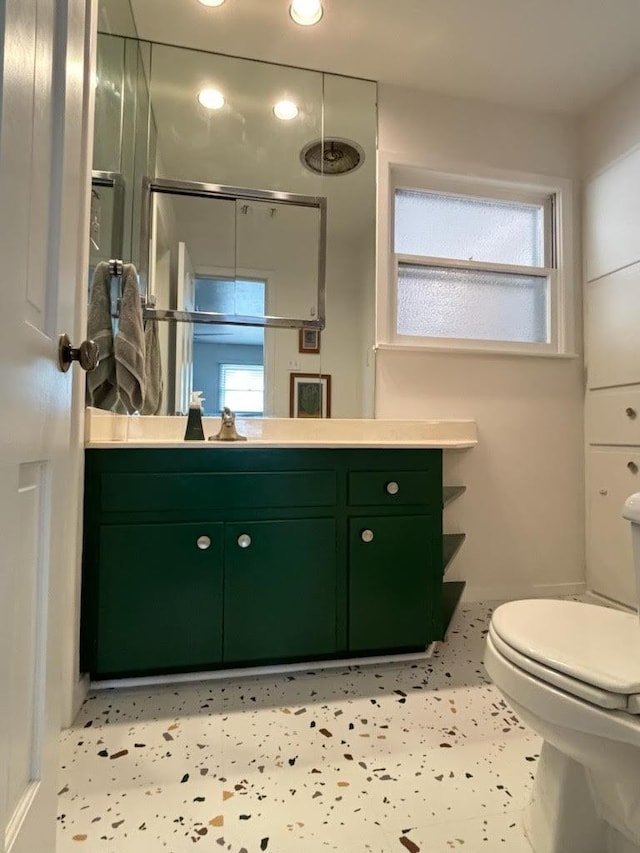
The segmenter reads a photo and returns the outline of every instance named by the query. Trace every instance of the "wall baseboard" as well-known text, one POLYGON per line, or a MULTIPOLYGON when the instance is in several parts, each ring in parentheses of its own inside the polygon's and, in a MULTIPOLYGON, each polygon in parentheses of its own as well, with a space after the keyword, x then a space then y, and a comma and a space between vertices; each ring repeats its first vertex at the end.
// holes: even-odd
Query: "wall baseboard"
POLYGON ((617 601, 595 591, 587 589, 585 594, 589 603, 593 603, 634 614, 638 612, 637 608, 632 607, 624 603, 617 601))
POLYGON ((507 601, 530 598, 558 597, 584 594, 586 590, 586 582, 568 582, 553 584, 514 585, 504 584, 492 586, 481 586, 467 583, 462 598, 462 603, 473 602, 507 601))
POLYGON ((72 725, 80 710, 87 696, 90 689, 90 682, 88 674, 82 674, 73 686, 73 692, 71 708, 67 711, 71 713, 69 717, 63 716, 61 723, 61 728, 64 729, 68 728, 72 725))

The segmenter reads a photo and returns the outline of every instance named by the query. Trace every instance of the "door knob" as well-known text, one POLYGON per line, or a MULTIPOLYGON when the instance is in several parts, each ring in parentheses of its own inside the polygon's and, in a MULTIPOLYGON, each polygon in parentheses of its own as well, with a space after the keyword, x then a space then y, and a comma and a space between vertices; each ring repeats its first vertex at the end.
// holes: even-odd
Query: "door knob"
POLYGON ((394 495, 398 494, 400 488, 398 482, 392 481, 386 484, 386 490, 389 495, 394 495))
POLYGON ((242 534, 237 538, 237 543, 240 548, 246 549, 251 545, 252 541, 251 536, 247 534, 242 534))
POLYGON ((91 340, 86 340, 81 343, 80 347, 74 348, 71 344, 69 336, 66 333, 59 336, 58 351, 58 364, 60 371, 67 372, 73 361, 78 361, 81 367, 88 372, 92 371, 99 365, 99 349, 97 344, 91 340))
POLYGON ((373 541, 374 537, 374 533, 371 529, 366 529, 361 532, 361 538, 364 543, 369 543, 373 541))
POLYGON ((196 540, 196 542, 198 549, 203 550, 207 550, 211 545, 211 539, 209 536, 203 535, 196 540))

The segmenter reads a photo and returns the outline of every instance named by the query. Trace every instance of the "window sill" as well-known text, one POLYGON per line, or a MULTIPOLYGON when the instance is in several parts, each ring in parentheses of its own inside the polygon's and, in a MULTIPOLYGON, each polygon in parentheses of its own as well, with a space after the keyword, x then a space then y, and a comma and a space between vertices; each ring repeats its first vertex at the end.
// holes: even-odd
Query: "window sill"
POLYGON ((422 344, 379 343, 374 346, 374 351, 397 352, 409 352, 418 353, 423 352, 456 355, 456 354, 467 355, 514 356, 519 358, 526 357, 571 360, 580 358, 580 353, 568 353, 548 351, 534 351, 526 349, 505 349, 488 347, 458 346, 422 344))

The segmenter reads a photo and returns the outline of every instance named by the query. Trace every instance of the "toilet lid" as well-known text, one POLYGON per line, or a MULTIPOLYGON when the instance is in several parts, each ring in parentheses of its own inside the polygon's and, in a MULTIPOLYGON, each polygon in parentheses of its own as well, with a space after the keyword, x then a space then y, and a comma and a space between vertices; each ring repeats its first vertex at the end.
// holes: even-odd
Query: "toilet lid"
POLYGON ((492 617, 492 628, 504 643, 529 658, 556 672, 564 674, 601 690, 628 696, 631 705, 639 701, 632 694, 640 694, 640 623, 636 615, 600 606, 568 601, 546 600, 523 600, 504 604, 497 608, 492 617))
POLYGON ((534 676, 548 685, 556 687, 563 691, 604 709, 624 711, 634 714, 639 714, 640 710, 634 700, 640 698, 638 694, 631 696, 619 693, 609 692, 550 668, 517 651, 502 640, 495 631, 494 627, 490 624, 489 631, 489 638, 496 651, 521 670, 534 676))

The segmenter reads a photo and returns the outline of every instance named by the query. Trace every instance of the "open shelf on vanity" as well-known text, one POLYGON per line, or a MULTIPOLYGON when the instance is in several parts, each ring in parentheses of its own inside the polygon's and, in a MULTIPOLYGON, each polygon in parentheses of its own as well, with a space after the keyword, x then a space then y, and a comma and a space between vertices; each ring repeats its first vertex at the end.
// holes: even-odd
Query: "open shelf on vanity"
POLYGON ((442 592, 442 603, 441 607, 442 619, 442 628, 441 639, 445 640, 451 622, 459 603, 466 585, 465 581, 451 581, 443 583, 442 592))
POLYGON ((446 575, 448 568, 450 564, 462 545, 466 538, 466 534, 462 533, 451 533, 447 534, 443 534, 443 575, 446 575))
MULTIPOLYGON (((450 625, 463 593, 466 583, 462 581, 444 581, 442 588, 442 598, 441 613, 442 617, 441 630, 441 639, 445 639, 450 625)), ((466 538, 466 533, 444 533, 443 538, 443 577, 445 577, 450 566, 466 538)), ((443 486, 443 509, 463 494, 466 490, 466 486, 443 486)))
POLYGON ((466 486, 444 486, 443 489, 443 508, 448 505, 457 498, 461 496, 466 490, 466 486))

